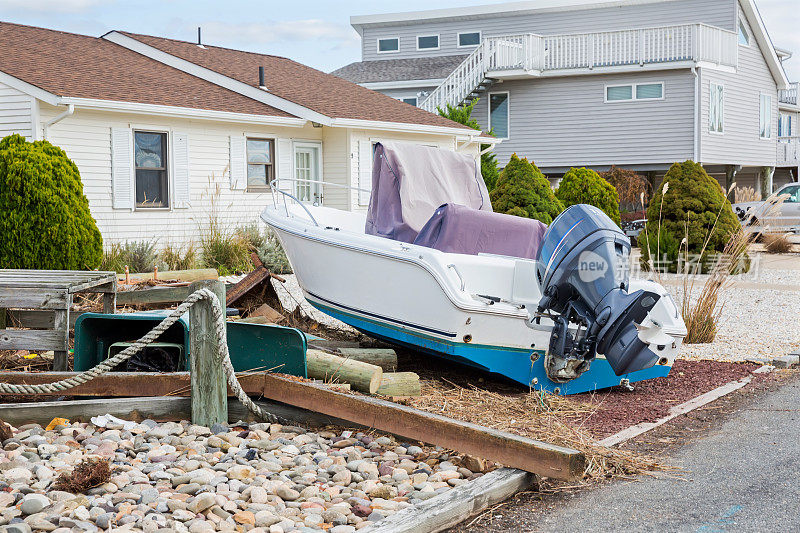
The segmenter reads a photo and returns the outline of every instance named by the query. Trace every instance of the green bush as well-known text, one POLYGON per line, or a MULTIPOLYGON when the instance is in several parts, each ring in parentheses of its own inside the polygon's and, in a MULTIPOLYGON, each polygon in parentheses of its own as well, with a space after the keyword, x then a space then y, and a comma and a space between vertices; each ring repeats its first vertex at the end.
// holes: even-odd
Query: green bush
MULTIPOLYGON (((477 130, 481 130, 479 123, 471 115, 474 108, 480 99, 474 99, 470 104, 466 105, 454 106, 448 103, 445 110, 438 108, 438 113, 444 117, 477 130)), ((495 187, 499 174, 499 170, 496 155, 491 150, 481 155, 481 173, 487 188, 490 192, 495 187)), ((489 147, 489 144, 479 146, 482 151, 489 147)), ((489 130, 488 134, 494 136, 493 132, 489 130)))
MULTIPOLYGON (((649 246, 642 246, 642 264, 646 267, 651 253, 660 258, 665 253, 663 238, 660 249, 656 249, 656 237, 661 229, 662 235, 667 234, 670 241, 680 242, 686 238, 686 244, 681 248, 682 252, 687 251, 692 256, 698 256, 699 262, 705 266, 709 264, 711 256, 723 252, 726 245, 734 235, 741 231, 741 226, 719 182, 708 175, 701 165, 692 161, 687 161, 682 163, 674 163, 665 176, 664 182, 655 192, 647 211, 648 224, 645 231, 649 237, 649 246)), ((673 272, 677 270, 676 264, 668 269, 673 272)))
POLYGON ((290 263, 280 242, 274 232, 268 230, 264 235, 263 244, 258 248, 257 253, 260 259, 270 272, 277 274, 292 274, 292 269, 290 263))
POLYGON ((612 185, 593 170, 584 168, 571 168, 563 177, 555 193, 556 197, 567 207, 578 204, 589 204, 597 207, 607 214, 616 224, 620 225, 619 195, 612 185))
POLYGON ((102 237, 90 212, 88 201, 84 193, 79 171, 63 150, 45 141, 28 142, 20 135, 14 134, 0 140, 0 258, 0 268, 78 270, 98 268, 103 258, 102 237))
POLYGON ((549 182, 534 164, 530 163, 526 158, 521 159, 514 153, 510 160, 499 176, 496 186, 490 194, 493 209, 497 212, 536 219, 549 225, 556 216, 564 210, 563 204, 555 197, 549 182))

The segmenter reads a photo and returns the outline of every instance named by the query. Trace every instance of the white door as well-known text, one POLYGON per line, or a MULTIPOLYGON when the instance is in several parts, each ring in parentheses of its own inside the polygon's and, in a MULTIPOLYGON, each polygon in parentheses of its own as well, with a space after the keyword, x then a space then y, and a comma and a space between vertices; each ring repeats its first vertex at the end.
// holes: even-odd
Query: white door
POLYGON ((320 148, 318 144, 295 144, 294 154, 295 184, 295 195, 303 202, 313 203, 315 205, 322 205, 323 201, 323 191, 321 181, 321 173, 320 148))

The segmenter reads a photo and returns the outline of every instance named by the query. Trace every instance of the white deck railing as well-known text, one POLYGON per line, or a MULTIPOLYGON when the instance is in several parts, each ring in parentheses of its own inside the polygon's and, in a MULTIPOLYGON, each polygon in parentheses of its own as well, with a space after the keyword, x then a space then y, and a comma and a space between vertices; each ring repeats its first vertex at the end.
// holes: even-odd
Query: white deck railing
POLYGON ((778 166, 795 166, 800 164, 800 136, 779 136, 777 146, 777 155, 776 157, 778 166))
POLYGON ((789 88, 784 90, 780 90, 778 96, 779 102, 794 105, 798 105, 798 90, 800 83, 796 82, 790 84, 789 88))
POLYGON ((736 67, 738 55, 737 36, 734 32, 703 24, 681 25, 603 32, 549 35, 525 34, 484 37, 483 42, 421 104, 423 108, 433 112, 449 104, 458 105, 488 77, 495 76, 501 77, 510 70, 524 75, 537 76, 545 72, 552 72, 610 67, 641 66, 650 64, 684 62, 704 62, 729 67, 736 67))

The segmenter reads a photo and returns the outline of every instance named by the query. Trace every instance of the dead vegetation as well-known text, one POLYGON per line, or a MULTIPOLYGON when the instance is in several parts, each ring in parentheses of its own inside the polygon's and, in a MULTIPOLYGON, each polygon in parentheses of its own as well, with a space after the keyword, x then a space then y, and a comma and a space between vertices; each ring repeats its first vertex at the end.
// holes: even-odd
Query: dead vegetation
POLYGON ((101 485, 107 482, 111 476, 110 461, 102 459, 89 458, 82 460, 70 473, 62 473, 56 480, 53 485, 54 490, 58 490, 73 493, 73 494, 84 493, 90 489, 101 485))
POLYGON ((674 470, 655 459, 630 452, 598 445, 595 438, 579 423, 592 415, 599 407, 577 402, 561 396, 533 390, 526 394, 505 395, 472 386, 464 387, 440 381, 423 381, 423 396, 403 402, 422 410, 440 414, 549 443, 577 449, 586 455, 585 480, 603 479, 631 476, 648 472, 674 470))
POLYGON ((762 238, 766 253, 777 254, 788 253, 792 251, 792 244, 788 237, 788 234, 784 233, 765 233, 762 238))

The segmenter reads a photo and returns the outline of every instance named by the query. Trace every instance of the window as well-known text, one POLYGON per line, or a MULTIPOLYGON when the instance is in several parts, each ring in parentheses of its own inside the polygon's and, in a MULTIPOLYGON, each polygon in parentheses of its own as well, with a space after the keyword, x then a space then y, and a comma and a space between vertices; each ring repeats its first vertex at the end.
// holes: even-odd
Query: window
POLYGON ((428 36, 417 36, 417 49, 422 50, 427 49, 434 50, 439 48, 439 35, 432 35, 428 36))
POLYGON ((459 48, 464 47, 471 47, 479 45, 481 42, 481 32, 468 32, 464 33, 458 33, 458 43, 457 45, 459 48))
POLYGON ((662 81, 657 83, 649 83, 606 86, 605 102, 615 102, 641 100, 656 100, 664 98, 664 85, 662 81))
POLYGON ((134 131, 136 208, 164 208, 169 207, 167 145, 167 133, 157 132, 134 131))
POLYGON ((738 43, 741 45, 749 45, 749 35, 746 29, 744 22, 740 20, 738 24, 738 43))
POLYGON ((413 106, 417 106, 418 102, 418 101, 417 97, 406 97, 399 99, 403 102, 409 104, 413 106))
POLYGON ((377 50, 378 53, 390 53, 399 51, 399 38, 384 38, 382 39, 378 39, 377 50))
POLYGON ((800 203, 800 186, 796 185, 790 185, 785 187, 778 191, 778 195, 789 195, 785 198, 784 203, 800 203))
POLYGON ((509 139, 509 92, 502 93, 491 93, 489 97, 489 129, 500 139, 509 139))
POLYGON ((760 94, 759 111, 759 136, 763 139, 771 139, 771 134, 772 103, 772 97, 767 94, 760 94))
POLYGON ((781 113, 779 114, 778 129, 778 137, 790 137, 792 134, 792 124, 791 115, 781 113))
POLYGON ((712 83, 710 84, 709 105, 709 131, 716 133, 723 133, 724 123, 724 96, 723 85, 712 83))
POLYGON ((261 189, 269 187, 271 182, 275 179, 274 168, 274 139, 263 139, 247 138, 246 142, 247 162, 247 189, 261 189))

